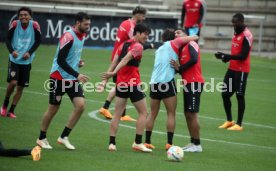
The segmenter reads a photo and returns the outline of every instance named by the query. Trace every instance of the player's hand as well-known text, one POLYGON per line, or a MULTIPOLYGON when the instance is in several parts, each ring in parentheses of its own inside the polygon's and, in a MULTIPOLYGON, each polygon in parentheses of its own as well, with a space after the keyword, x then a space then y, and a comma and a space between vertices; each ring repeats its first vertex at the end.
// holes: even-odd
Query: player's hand
POLYGON ((222 60, 225 64, 226 63, 230 61, 230 58, 227 56, 223 56, 222 60))
POLYGON ((83 59, 80 59, 78 66, 81 67, 85 66, 83 65, 85 64, 83 59))
POLYGON ((116 74, 115 72, 104 72, 103 74, 102 72, 101 78, 104 80, 108 80, 108 79, 116 74))
POLYGON ((171 59, 170 61, 170 65, 177 71, 179 71, 179 66, 178 62, 174 61, 176 60, 171 59))
POLYGON ((13 57, 16 58, 18 57, 18 52, 17 51, 13 51, 12 54, 13 57))
POLYGON ((222 62, 226 63, 230 61, 230 57, 224 53, 220 52, 216 52, 218 53, 215 53, 215 55, 217 59, 221 59, 222 61, 222 62))
POLYGON ((26 52, 23 56, 24 61, 25 60, 28 60, 30 56, 29 52, 26 52))
POLYGON ((79 82, 80 81, 82 83, 86 83, 90 78, 88 76, 81 74, 79 74, 77 78, 79 82))
POLYGON ((217 59, 222 59, 222 55, 223 55, 225 54, 221 52, 217 52, 214 54, 217 59))

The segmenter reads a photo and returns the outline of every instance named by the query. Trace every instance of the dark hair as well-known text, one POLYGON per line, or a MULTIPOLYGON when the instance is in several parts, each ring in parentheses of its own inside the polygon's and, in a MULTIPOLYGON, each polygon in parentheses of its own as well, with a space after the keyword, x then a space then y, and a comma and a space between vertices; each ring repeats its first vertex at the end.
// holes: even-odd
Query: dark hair
POLYGON ((138 14, 146 14, 147 10, 143 7, 139 6, 137 6, 133 9, 132 13, 133 15, 138 14))
POLYGON ((136 25, 134 29, 133 35, 136 35, 137 32, 142 33, 146 33, 150 34, 151 30, 147 24, 143 22, 137 24, 136 25))
POLYGON ((32 10, 28 7, 22 7, 18 9, 17 13, 17 17, 19 17, 20 12, 23 11, 27 11, 31 17, 32 15, 32 10))
POLYGON ((238 13, 234 14, 233 18, 235 18, 239 21, 244 22, 244 17, 242 13, 238 13))
POLYGON ((187 32, 184 28, 180 27, 175 30, 181 30, 182 31, 187 35, 189 34, 187 32))
POLYGON ((75 18, 75 22, 79 21, 80 22, 84 21, 82 20, 84 19, 89 20, 90 18, 88 14, 83 12, 80 12, 76 14, 75 18))
POLYGON ((163 32, 162 37, 162 41, 164 42, 169 41, 175 39, 175 30, 171 28, 168 28, 163 32))

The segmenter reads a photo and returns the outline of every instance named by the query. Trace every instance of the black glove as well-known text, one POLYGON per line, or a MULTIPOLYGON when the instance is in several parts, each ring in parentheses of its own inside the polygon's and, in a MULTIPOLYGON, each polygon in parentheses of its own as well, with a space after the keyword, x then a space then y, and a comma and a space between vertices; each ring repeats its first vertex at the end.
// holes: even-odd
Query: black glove
POLYGON ((230 61, 230 57, 226 55, 223 55, 222 60, 225 64, 226 63, 230 61))
POLYGON ((222 56, 225 54, 221 52, 217 52, 214 54, 217 59, 222 59, 222 56))
POLYGON ((217 52, 216 54, 215 52, 215 55, 217 59, 221 59, 222 61, 222 62, 226 63, 230 61, 230 59, 231 59, 229 55, 226 54, 221 52, 217 52))

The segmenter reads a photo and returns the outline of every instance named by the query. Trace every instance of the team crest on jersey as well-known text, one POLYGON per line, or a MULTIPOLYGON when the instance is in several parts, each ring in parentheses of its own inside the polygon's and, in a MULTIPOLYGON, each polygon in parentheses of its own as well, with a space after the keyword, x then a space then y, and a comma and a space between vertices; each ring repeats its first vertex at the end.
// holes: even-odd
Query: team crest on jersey
POLYGON ((196 8, 197 7, 200 5, 197 3, 194 4, 196 8))
POLYGON ((237 40, 240 40, 241 39, 240 35, 238 38, 237 36, 237 40))
POLYGON ((186 55, 182 55, 180 60, 182 61, 186 59, 185 58, 188 56, 186 55))
POLYGON ((11 77, 13 77, 17 74, 15 73, 17 72, 13 71, 10 73, 11 77))
POLYGON ((57 102, 61 101, 61 96, 56 96, 56 100, 57 102))
POLYGON ((235 48, 239 46, 239 45, 240 44, 236 43, 233 42, 232 44, 235 48))
POLYGON ((120 39, 117 35, 116 40, 116 41, 120 42, 120 39))

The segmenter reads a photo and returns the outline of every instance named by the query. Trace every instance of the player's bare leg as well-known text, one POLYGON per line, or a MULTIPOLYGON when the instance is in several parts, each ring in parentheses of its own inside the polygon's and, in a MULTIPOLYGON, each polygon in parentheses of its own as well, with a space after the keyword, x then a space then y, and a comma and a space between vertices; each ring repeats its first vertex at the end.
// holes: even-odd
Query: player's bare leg
POLYGON ((168 150, 173 144, 173 137, 175 129, 176 124, 175 119, 176 111, 177 101, 177 97, 175 96, 171 96, 173 97, 170 97, 163 99, 163 101, 165 105, 167 113, 167 143, 164 148, 168 150))
POLYGON ((67 123, 67 127, 71 129, 73 129, 73 128, 79 120, 81 116, 85 109, 85 99, 82 97, 75 97, 73 100, 74 109, 67 123))
POLYGON ((127 99, 125 98, 116 97, 115 102, 116 100, 115 105, 115 110, 114 115, 110 124, 110 136, 116 136, 121 115, 126 105, 127 101, 127 99))
POLYGON ((160 103, 161 101, 157 99, 152 99, 152 97, 150 101, 151 111, 147 118, 146 123, 146 133, 145 131, 146 136, 144 145, 148 148, 153 149, 155 149, 155 146, 151 144, 151 139, 152 129, 153 131, 155 121, 160 109, 160 103))

